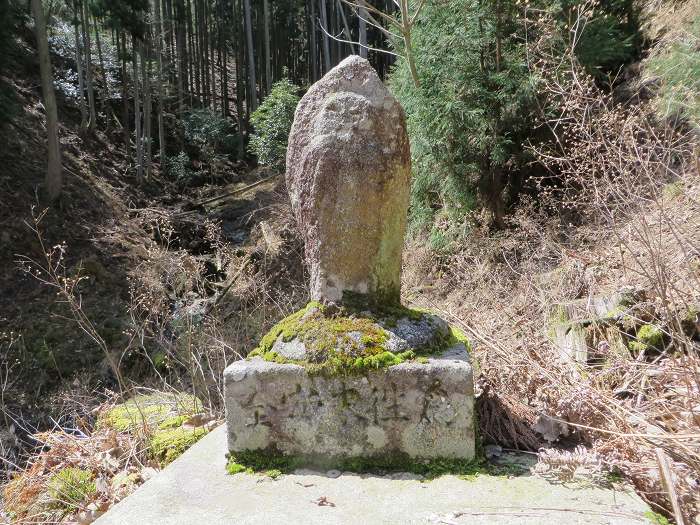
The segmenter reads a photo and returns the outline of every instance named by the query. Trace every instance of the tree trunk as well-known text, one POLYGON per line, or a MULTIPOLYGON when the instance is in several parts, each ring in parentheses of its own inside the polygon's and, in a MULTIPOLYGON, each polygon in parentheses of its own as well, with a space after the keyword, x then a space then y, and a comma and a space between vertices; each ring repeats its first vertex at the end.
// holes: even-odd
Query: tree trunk
POLYGON ((317 52, 316 25, 315 0, 309 0, 310 34, 310 41, 309 60, 311 64, 311 82, 313 83, 319 79, 317 52))
POLYGON ((267 96, 270 93, 272 84, 272 67, 270 53, 270 21, 269 0, 264 0, 263 4, 264 34, 264 50, 266 91, 267 96))
POLYGON ((176 36, 175 34, 177 61, 178 65, 177 70, 178 111, 179 117, 182 117, 184 113, 184 84, 186 80, 186 65, 184 24, 183 19, 185 15, 184 10, 184 4, 183 0, 176 0, 175 6, 176 28, 176 36))
POLYGON ((35 20, 35 28, 40 69, 43 102, 46 113, 46 122, 48 147, 47 151, 48 155, 47 172, 45 180, 47 195, 50 202, 54 202, 60 195, 62 187, 62 165, 58 135, 58 125, 57 110, 47 36, 47 29, 41 0, 31 0, 31 6, 35 20))
POLYGON ((252 21, 250 0, 243 0, 244 13, 247 48, 248 76, 250 103, 249 112, 254 112, 257 108, 257 101, 255 65, 252 28, 252 21))
POLYGON ((154 12, 156 31, 156 50, 158 74, 158 112, 157 116, 158 122, 159 156, 160 168, 161 172, 165 172, 166 166, 166 139, 164 129, 164 103, 165 99, 164 86, 165 81, 163 70, 163 27, 161 21, 161 13, 160 0, 154 0, 154 12))
MULTIPOLYGON (((243 102, 245 98, 244 73, 243 74, 244 62, 244 52, 243 54, 244 43, 243 34, 244 32, 243 23, 238 23, 236 33, 236 45, 234 49, 236 53, 235 65, 236 83, 236 114, 239 134, 238 149, 238 158, 243 159, 245 154, 244 143, 244 137, 247 133, 244 113, 243 102)), ((241 0, 234 0, 234 21, 242 20, 241 11, 241 0)))
POLYGON ((96 42, 98 53, 98 58, 100 66, 100 73, 102 81, 104 88, 104 93, 102 99, 103 107, 109 95, 109 89, 106 72, 99 31, 98 21, 96 17, 93 17, 95 32, 96 42))
POLYGON ((150 33, 146 33, 145 42, 140 46, 141 62, 141 68, 143 77, 144 107, 144 132, 145 164, 145 175, 147 179, 151 174, 152 154, 152 121, 151 117, 152 109, 152 99, 150 78, 151 74, 151 65, 150 56, 151 54, 150 33))
POLYGON ((368 54, 367 43, 367 26, 366 22, 367 12, 365 8, 360 8, 359 13, 358 21, 359 40, 360 48, 359 53, 362 58, 367 58, 368 54))
MULTIPOLYGON (((210 54, 210 60, 209 60, 211 80, 210 87, 211 107, 213 111, 216 111, 216 98, 217 94, 216 79, 216 47, 218 36, 218 32, 214 36, 210 30, 209 34, 210 54)), ((206 20, 209 21, 211 12, 209 7, 206 8, 206 20)), ((218 28, 218 22, 213 21, 212 24, 214 28, 218 28)))
POLYGON ((164 17, 163 22, 164 27, 165 49, 165 57, 164 70, 167 74, 168 82, 166 82, 166 94, 170 94, 170 85, 175 86, 177 81, 176 82, 175 68, 173 68, 175 51, 173 24, 173 15, 172 0, 163 0, 163 13, 164 17))
POLYGON ((126 154, 129 155, 130 143, 129 120, 129 107, 128 100, 127 83, 126 46, 126 35, 122 32, 117 32, 117 46, 121 55, 121 75, 122 79, 121 83, 122 93, 122 130, 126 154), (121 33, 121 48, 119 45, 119 36, 121 33))
POLYGON ((327 32, 329 31, 326 4, 326 0, 320 0, 320 6, 321 24, 323 29, 322 40, 323 53, 324 67, 322 73, 327 73, 331 68, 330 48, 329 39, 327 32))
POLYGON ((73 3, 74 9, 74 17, 73 21, 75 38, 76 56, 76 64, 78 79, 78 86, 79 90, 78 97, 79 107, 81 115, 81 123, 80 127, 82 131, 87 128, 87 109, 85 99, 85 92, 83 66, 82 47, 80 43, 81 38, 80 33, 80 24, 78 14, 78 3, 77 1, 73 3))
POLYGON ((203 29, 201 1, 195 1, 195 8, 194 12, 195 16, 195 44, 194 55, 195 59, 194 78, 195 90, 198 98, 202 98, 206 101, 205 75, 202 68, 203 66, 203 61, 201 56, 201 52, 203 45, 203 29))
POLYGON ((193 81, 194 63, 196 58, 194 48, 194 35, 192 23, 192 17, 191 0, 187 0, 186 9, 186 39, 185 39, 188 51, 187 55, 188 59, 188 66, 189 76, 189 80, 186 84, 190 95, 189 98, 189 107, 193 106, 192 94, 195 89, 193 81))
POLYGON ((134 103, 135 135, 136 152, 135 163, 137 171, 137 179, 139 183, 143 181, 143 153, 142 132, 140 106, 139 81, 138 60, 138 44, 135 38, 132 36, 132 55, 134 103))
POLYGON ((87 3, 86 1, 82 3, 81 12, 86 63, 86 75, 88 95, 89 119, 88 127, 90 131, 94 131, 96 122, 96 115, 93 78, 92 72, 91 49, 91 44, 89 20, 89 16, 87 3))
MULTIPOLYGON (((342 19, 345 35, 345 39, 350 42, 352 42, 352 37, 350 29, 341 0, 337 0, 337 7, 339 10, 340 15, 342 19)), ((350 48, 352 54, 356 54, 355 47, 353 44, 348 44, 350 48)))

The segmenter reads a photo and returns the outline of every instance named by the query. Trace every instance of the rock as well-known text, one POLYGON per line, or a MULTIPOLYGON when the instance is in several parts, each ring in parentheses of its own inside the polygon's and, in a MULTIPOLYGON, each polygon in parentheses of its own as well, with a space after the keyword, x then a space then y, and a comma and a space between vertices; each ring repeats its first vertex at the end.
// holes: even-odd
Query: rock
POLYGON ((569 433, 568 425, 560 421, 556 420, 545 414, 540 414, 533 425, 532 429, 542 435, 547 442, 552 443, 558 441, 561 436, 567 437, 569 433))
POLYGON ((395 345, 395 348, 390 348, 391 351, 401 351, 410 348, 422 348, 432 345, 438 337, 447 337, 450 332, 450 328, 447 322, 434 315, 427 313, 416 319, 404 317, 397 320, 394 326, 384 326, 385 330, 391 334, 390 344, 395 345))
POLYGON ((399 103, 382 83, 368 61, 357 56, 349 56, 309 89, 298 105, 288 143, 286 181, 293 209, 304 240, 306 260, 310 270, 311 299, 339 303, 345 291, 367 294, 384 302, 399 303, 401 263, 410 187, 410 154, 404 112, 399 103))
POLYGON ((306 358, 306 346, 302 341, 295 339, 291 341, 285 342, 281 335, 273 346, 272 350, 276 353, 288 359, 301 360, 306 358))
POLYGON ((466 349, 463 345, 464 360, 455 359, 453 353, 447 360, 437 356, 426 363, 407 362, 359 375, 326 376, 309 374, 304 367, 293 364, 280 364, 257 358, 235 362, 224 371, 225 399, 227 414, 229 450, 234 453, 249 450, 264 450, 291 456, 305 456, 313 465, 313 457, 322 461, 355 457, 390 457, 399 453, 418 459, 443 458, 472 459, 475 453, 473 379, 466 349))
POLYGON ((333 478, 337 478, 341 476, 341 471, 337 470, 330 470, 326 472, 326 477, 333 478))
POLYGON ((498 445, 491 444, 484 447, 484 454, 487 459, 497 458, 501 456, 503 453, 502 447, 498 445))

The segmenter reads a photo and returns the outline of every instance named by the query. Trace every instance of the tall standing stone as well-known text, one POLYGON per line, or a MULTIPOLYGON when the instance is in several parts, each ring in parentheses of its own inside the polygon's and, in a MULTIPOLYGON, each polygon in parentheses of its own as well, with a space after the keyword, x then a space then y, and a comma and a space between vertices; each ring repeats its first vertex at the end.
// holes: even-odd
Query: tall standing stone
POLYGON ((346 59, 312 87, 299 103, 289 141, 287 161, 287 184, 295 214, 305 242, 306 257, 311 271, 310 295, 315 301, 341 303, 339 308, 313 303, 283 320, 262 338, 260 346, 245 359, 234 362, 223 372, 229 450, 237 459, 249 452, 265 456, 291 456, 308 464, 351 466, 350 458, 363 458, 381 465, 403 465, 406 460, 471 460, 475 454, 473 374, 466 342, 444 321, 428 313, 399 308, 401 259, 409 196, 410 172, 409 147, 403 110, 364 58, 353 56, 346 59), (364 294, 370 313, 367 317, 344 297, 345 292, 364 294), (397 308, 371 308, 389 303, 397 308))
POLYGON ((311 275, 310 283, 311 299, 340 303, 344 291, 366 294, 372 302, 399 303, 401 263, 410 187, 410 155, 404 110, 383 84, 368 61, 358 56, 349 56, 310 88, 297 107, 288 145, 286 181, 293 209, 304 240, 306 259, 311 275))

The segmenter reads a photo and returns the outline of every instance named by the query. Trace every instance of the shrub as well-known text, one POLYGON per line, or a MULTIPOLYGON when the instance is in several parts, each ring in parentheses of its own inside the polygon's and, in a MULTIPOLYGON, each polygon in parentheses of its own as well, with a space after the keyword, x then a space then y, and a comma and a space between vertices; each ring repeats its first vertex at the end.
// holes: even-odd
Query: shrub
POLYGON ((207 109, 200 109, 189 112, 183 119, 184 135, 188 143, 201 149, 209 149, 215 152, 221 151, 228 144, 234 141, 233 128, 229 120, 219 114, 207 109))
POLYGON ((287 79, 283 79, 274 84, 271 93, 251 116, 250 120, 255 130, 250 140, 249 151, 257 157, 260 164, 278 168, 284 168, 288 139, 294 116, 294 112, 299 101, 298 93, 299 88, 287 79))
POLYGON ((563 34, 571 34, 572 26, 580 26, 574 51, 578 60, 588 73, 601 79, 608 75, 616 75, 621 67, 630 63, 638 57, 641 47, 641 38, 639 8, 635 3, 624 0, 611 0, 599 3, 588 0, 561 0, 560 17, 564 25, 558 29, 563 34))
POLYGON ((167 159, 167 165, 168 173, 176 179, 181 181, 186 180, 192 177, 194 173, 190 166, 190 158, 183 150, 176 155, 167 159))
POLYGON ((413 30, 413 48, 421 87, 415 87, 406 60, 400 59, 390 78, 391 87, 406 110, 413 159, 413 180, 410 218, 412 227, 428 226, 439 212, 453 222, 462 221, 467 212, 478 206, 489 208, 494 222, 499 223, 504 212, 504 192, 517 185, 519 171, 525 162, 522 144, 533 128, 533 89, 526 63, 524 43, 518 37, 519 28, 514 4, 504 7, 498 15, 501 21, 497 32, 496 15, 493 5, 472 0, 455 0, 450 10, 439 4, 427 4, 413 30), (500 54, 494 51, 497 38, 500 42, 500 54))

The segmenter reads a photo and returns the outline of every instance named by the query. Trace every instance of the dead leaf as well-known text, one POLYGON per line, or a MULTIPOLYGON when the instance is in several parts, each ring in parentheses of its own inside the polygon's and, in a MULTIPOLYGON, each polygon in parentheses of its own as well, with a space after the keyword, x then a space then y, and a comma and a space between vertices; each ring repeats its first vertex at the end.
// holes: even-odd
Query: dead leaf
POLYGON ((312 502, 316 504, 319 506, 324 506, 335 507, 336 505, 332 502, 328 500, 326 496, 321 496, 316 500, 312 502))

